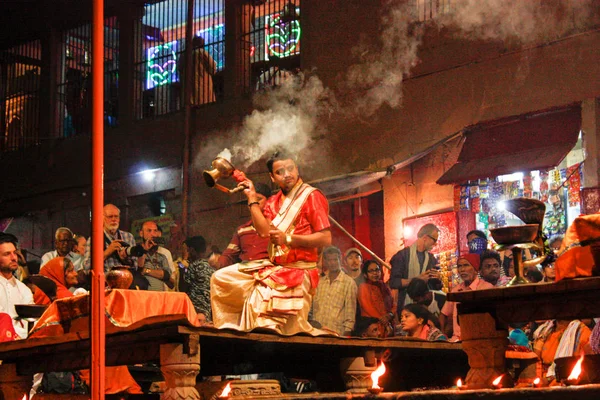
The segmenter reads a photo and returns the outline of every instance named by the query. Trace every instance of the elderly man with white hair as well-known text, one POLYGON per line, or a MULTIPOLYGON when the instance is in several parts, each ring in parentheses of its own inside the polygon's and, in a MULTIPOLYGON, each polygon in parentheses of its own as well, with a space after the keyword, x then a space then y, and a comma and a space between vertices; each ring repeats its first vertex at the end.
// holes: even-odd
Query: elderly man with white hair
MULTIPOLYGON (((103 209, 104 219, 104 251, 103 255, 105 272, 109 271, 113 267, 119 265, 133 265, 134 258, 128 256, 126 252, 126 248, 135 246, 136 244, 134 237, 131 233, 119 229, 120 221, 120 210, 114 204, 106 204, 103 209)), ((86 244, 84 259, 83 264, 85 270, 90 270, 91 266, 91 238, 89 238, 86 244)))
POLYGON ((55 249, 44 254, 41 259, 41 263, 40 267, 42 267, 51 260, 57 257, 64 257, 69 258, 72 262, 76 271, 83 269, 83 260, 81 256, 71 251, 73 247, 74 239, 74 234, 68 227, 59 227, 55 232, 55 238, 54 243, 55 249))

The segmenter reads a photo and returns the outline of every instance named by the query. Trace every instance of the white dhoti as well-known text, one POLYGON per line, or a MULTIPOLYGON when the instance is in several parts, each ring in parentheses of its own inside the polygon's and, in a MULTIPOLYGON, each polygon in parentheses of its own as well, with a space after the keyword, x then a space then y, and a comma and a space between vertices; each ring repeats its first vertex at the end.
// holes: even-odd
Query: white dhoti
POLYGON ((211 301, 214 326, 220 329, 233 329, 247 332, 257 328, 264 328, 271 329, 282 335, 293 335, 299 333, 307 333, 314 336, 321 335, 331 335, 331 332, 315 329, 308 321, 308 315, 312 304, 311 283, 308 270, 303 271, 304 277, 300 285, 282 290, 278 290, 265 285, 255 278, 252 272, 243 272, 239 270, 241 264, 235 264, 217 271, 211 277, 211 301))

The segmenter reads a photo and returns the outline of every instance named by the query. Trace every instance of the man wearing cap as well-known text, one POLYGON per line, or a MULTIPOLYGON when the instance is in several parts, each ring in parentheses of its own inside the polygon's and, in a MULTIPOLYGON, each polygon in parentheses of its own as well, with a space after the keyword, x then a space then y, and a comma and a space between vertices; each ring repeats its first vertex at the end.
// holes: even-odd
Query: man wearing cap
POLYGON ((439 229, 433 224, 426 224, 420 228, 417 234, 417 239, 412 245, 401 250, 394 255, 390 261, 392 268, 389 282, 390 288, 398 294, 397 301, 397 310, 400 312, 409 299, 406 293, 406 290, 412 279, 419 278, 427 282, 432 278, 439 278, 439 273, 433 269, 436 263, 435 257, 429 252, 437 242, 439 234, 439 229))
POLYGON ((360 250, 354 247, 346 250, 344 254, 344 270, 347 275, 353 279, 354 279, 357 285, 360 285, 360 283, 364 282, 364 278, 361 272, 361 267, 363 259, 360 250))
MULTIPOLYGON (((229 244, 219 258, 218 263, 221 268, 240 262, 268 259, 268 254, 267 250, 269 242, 269 238, 260 236, 257 232, 253 224, 251 219, 237 228, 229 244)), ((256 196, 260 210, 264 210, 265 205, 272 192, 268 185, 261 183, 255 184, 256 196)))
MULTIPOLYGON (((454 288, 451 292, 458 292, 470 290, 493 289, 493 285, 479 278, 478 274, 480 266, 480 257, 476 254, 470 253, 461 255, 458 259, 457 264, 458 272, 463 282, 454 288)), ((448 332, 449 328, 450 320, 452 321, 453 335, 449 341, 456 342, 461 340, 461 332, 457 317, 457 302, 447 301, 442 308, 440 316, 440 322, 444 333, 448 332)))

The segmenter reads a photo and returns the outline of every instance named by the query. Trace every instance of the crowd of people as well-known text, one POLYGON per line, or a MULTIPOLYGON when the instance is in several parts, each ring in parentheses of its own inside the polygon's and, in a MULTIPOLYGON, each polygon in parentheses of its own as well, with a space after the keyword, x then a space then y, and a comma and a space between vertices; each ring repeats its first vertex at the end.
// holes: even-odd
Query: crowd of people
MULTIPOLYGON (((115 267, 128 266, 134 277, 130 289, 157 291, 177 290, 188 294, 202 324, 245 331, 264 327, 286 336, 302 332, 315 336, 332 335, 386 338, 400 336, 432 341, 461 341, 461 336, 456 303, 447 301, 436 259, 431 252, 439 237, 439 228, 432 224, 421 226, 414 243, 396 253, 390 260, 391 269, 387 275, 383 269, 389 267, 376 260, 364 259, 361 250, 353 247, 342 251, 331 244, 328 201, 320 191, 302 181, 294 158, 290 154, 278 153, 266 163, 272 182, 280 189, 274 195, 268 185, 255 184, 238 170, 234 175, 247 199, 251 219, 236 229, 230 243, 224 251, 207 253, 207 243, 201 235, 188 237, 182 244, 183 256, 175 261, 161 239, 162 234, 156 222, 149 220, 142 223, 137 244, 133 234, 120 229, 120 209, 109 203, 104 208, 104 268, 106 273, 115 267)), ((57 287, 56 298, 68 297, 89 290, 91 240, 74 234, 68 227, 56 229, 54 249, 43 255, 39 273, 55 282, 57 287)), ((15 311, 14 304, 48 304, 53 300, 29 281, 19 253, 17 237, 0 232, 0 283, 5 290, 0 302, 0 312, 10 315, 11 327, 4 328, 6 338, 26 338, 27 330, 15 311)), ((492 251, 483 231, 472 231, 467 236, 470 251, 457 257, 457 269, 461 283, 453 287, 452 291, 477 290, 505 286, 515 273, 511 258, 492 251)), ((588 345, 591 329, 579 321, 545 321, 523 341, 523 325, 517 326, 510 336, 538 351, 544 363, 550 365, 563 337, 576 341, 576 350, 588 345)), ((531 267, 526 273, 530 280, 549 282, 554 281, 553 258, 549 257, 540 267, 531 267)), ((550 247, 560 247, 557 239, 552 239, 550 247)))

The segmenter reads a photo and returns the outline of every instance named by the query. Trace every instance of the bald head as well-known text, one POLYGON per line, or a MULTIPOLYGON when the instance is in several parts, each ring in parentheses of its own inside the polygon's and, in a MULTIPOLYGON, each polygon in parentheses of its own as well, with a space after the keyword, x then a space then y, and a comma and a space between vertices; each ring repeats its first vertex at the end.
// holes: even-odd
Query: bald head
POLYGON ((120 219, 120 211, 115 205, 111 204, 106 204, 103 209, 104 217, 104 229, 112 235, 116 234, 119 227, 120 219))

